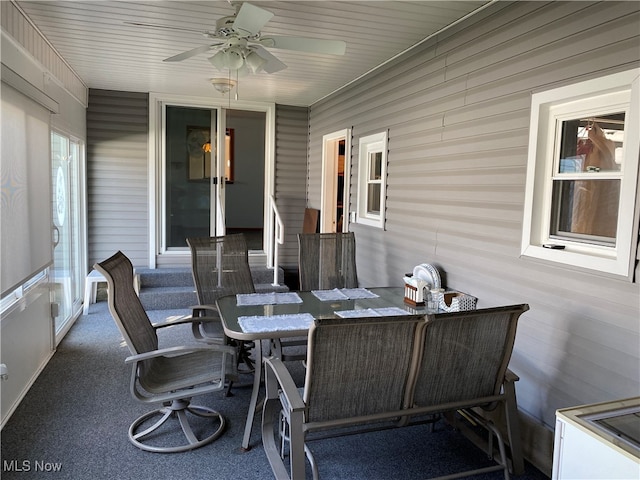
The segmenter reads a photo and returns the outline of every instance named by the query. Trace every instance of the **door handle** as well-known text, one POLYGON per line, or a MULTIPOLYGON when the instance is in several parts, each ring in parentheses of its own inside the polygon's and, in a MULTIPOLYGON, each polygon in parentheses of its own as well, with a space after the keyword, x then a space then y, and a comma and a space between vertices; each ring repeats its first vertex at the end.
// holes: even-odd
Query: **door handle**
POLYGON ((52 241, 53 239, 54 249, 59 244, 60 238, 60 232, 57 226, 55 225, 53 225, 52 229, 53 237, 52 241))

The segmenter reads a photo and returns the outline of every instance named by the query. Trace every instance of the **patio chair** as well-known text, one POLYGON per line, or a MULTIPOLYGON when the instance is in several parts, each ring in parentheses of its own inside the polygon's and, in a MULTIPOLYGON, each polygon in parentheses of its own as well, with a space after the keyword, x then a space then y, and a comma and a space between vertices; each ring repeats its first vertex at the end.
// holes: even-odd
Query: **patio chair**
POLYGON ((343 288, 356 288, 358 284, 355 255, 355 237, 353 231, 344 233, 324 233, 298 234, 299 252, 298 262, 299 268, 300 290, 313 290, 343 288))
POLYGON ((515 339, 518 317, 529 309, 528 305, 508 306, 431 315, 427 317, 415 380, 410 378, 407 409, 419 411, 432 406, 440 413, 447 413, 451 420, 455 411, 462 411, 490 433, 487 443, 489 456, 493 457, 493 437, 497 439, 500 458, 497 465, 461 473, 459 476, 473 475, 491 471, 504 470, 505 479, 509 478, 508 462, 502 432, 492 421, 478 412, 491 411, 500 406, 503 410, 514 473, 521 473, 525 470, 522 458, 514 382, 519 378, 507 369, 515 339))
MULTIPOLYGON (((237 344, 225 336, 216 305, 217 298, 228 295, 256 293, 248 261, 248 248, 243 234, 232 234, 227 236, 209 237, 194 237, 185 239, 191 250, 192 268, 192 273, 199 304, 193 308, 193 315, 195 319, 202 316, 203 322, 193 322, 193 333, 196 338, 204 341, 225 344, 229 343, 237 344), (212 321, 213 317, 218 321, 212 321)), ((253 342, 238 342, 238 361, 245 364, 249 372, 253 372, 254 364, 250 358, 250 350, 253 342)))
MULTIPOLYGON (((355 257, 355 237, 353 232, 343 233, 302 233, 298 234, 299 249, 298 254, 299 278, 300 290, 307 291, 340 288, 356 288, 358 284, 355 257)), ((306 338, 295 338, 286 340, 272 339, 272 351, 283 360, 304 360, 306 354, 301 349, 306 343, 306 338), (292 350, 290 347, 297 347, 297 351, 288 355, 284 349, 292 350)))
POLYGON ((388 419, 388 412, 398 412, 402 408, 408 373, 412 363, 414 342, 419 324, 425 320, 422 315, 388 317, 316 319, 309 332, 306 375, 303 394, 298 390, 282 360, 276 357, 265 359, 266 398, 263 409, 262 437, 265 451, 276 478, 289 478, 281 456, 283 448, 282 441, 289 440, 291 479, 305 479, 305 452, 317 478, 318 470, 312 454, 305 444, 305 438, 309 432, 330 427, 340 427, 388 419), (285 428, 279 427, 283 421, 285 428))
MULTIPOLYGON (((152 325, 135 291, 133 281, 133 268, 129 259, 120 251, 93 267, 105 276, 108 287, 108 301, 109 309, 131 353, 124 361, 132 366, 130 388, 133 398, 145 403, 163 403, 162 407, 141 416, 132 423, 128 433, 129 439, 135 446, 147 451, 168 453, 181 452, 197 448, 216 440, 224 431, 226 423, 222 414, 210 408, 191 404, 192 397, 225 389, 225 379, 234 377, 236 372, 235 348, 223 345, 209 345, 177 346, 159 349, 156 326, 152 325), (167 422, 177 418, 184 437, 175 446, 175 432, 167 422), (189 421, 198 418, 207 419, 205 428, 202 420, 198 420, 199 439, 189 421)), ((175 321, 161 326, 176 325, 175 321)), ((190 318, 185 318, 180 322, 190 322, 190 318)))

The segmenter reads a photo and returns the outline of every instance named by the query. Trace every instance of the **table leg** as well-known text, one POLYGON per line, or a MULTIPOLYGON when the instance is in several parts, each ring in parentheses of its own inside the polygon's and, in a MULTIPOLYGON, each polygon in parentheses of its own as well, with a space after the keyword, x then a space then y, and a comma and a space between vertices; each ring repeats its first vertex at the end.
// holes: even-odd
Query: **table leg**
POLYGON ((256 411, 257 402, 261 383, 263 358, 262 351, 262 341, 258 339, 255 342, 254 351, 256 359, 256 364, 254 372, 254 380, 253 387, 244 433, 242 444, 242 449, 246 451, 251 449, 249 445, 254 418, 256 411))

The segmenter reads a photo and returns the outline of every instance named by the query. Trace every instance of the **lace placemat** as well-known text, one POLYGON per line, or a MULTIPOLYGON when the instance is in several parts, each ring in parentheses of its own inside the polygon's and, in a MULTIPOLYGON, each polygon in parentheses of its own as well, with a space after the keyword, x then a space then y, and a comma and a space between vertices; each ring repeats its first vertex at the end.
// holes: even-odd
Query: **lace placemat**
POLYGON ((400 308, 396 307, 383 307, 381 308, 372 308, 366 309, 350 310, 336 311, 335 314, 343 318, 358 318, 365 317, 388 316, 401 316, 408 315, 408 312, 400 308))
POLYGON ((309 313, 303 313, 301 314, 288 314, 269 316, 242 316, 238 318, 238 323, 244 333, 254 333, 275 332, 297 330, 308 330, 315 318, 309 313))
POLYGON ((377 298, 379 296, 364 288, 345 288, 339 289, 337 288, 332 290, 312 290, 312 294, 322 301, 337 301, 355 299, 377 298))
POLYGON ((299 295, 295 292, 270 292, 268 293, 238 294, 236 295, 237 301, 237 306, 250 306, 261 305, 284 304, 290 304, 303 303, 303 302, 299 295))

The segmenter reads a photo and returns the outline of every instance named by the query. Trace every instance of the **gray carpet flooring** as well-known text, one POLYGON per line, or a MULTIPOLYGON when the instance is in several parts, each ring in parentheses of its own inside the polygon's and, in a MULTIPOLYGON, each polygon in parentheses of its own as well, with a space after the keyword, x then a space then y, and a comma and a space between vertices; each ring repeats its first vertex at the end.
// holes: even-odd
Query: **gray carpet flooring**
MULTIPOLYGON (((89 314, 80 318, 61 343, 53 357, 2 430, 1 445, 2 480, 21 479, 111 479, 161 480, 168 479, 269 479, 273 477, 261 444, 258 414, 252 433, 252 449, 244 453, 240 448, 251 388, 234 388, 231 398, 220 392, 195 398, 193 402, 214 408, 225 414, 229 426, 223 436, 213 443, 187 453, 165 454, 145 452, 132 445, 127 439, 127 430, 133 420, 153 407, 133 400, 129 392, 130 367, 123 363, 128 351, 103 301, 91 306, 89 314)), ((433 432, 423 425, 311 442, 310 447, 316 457, 322 480, 352 479, 387 480, 421 479, 489 464, 484 454, 459 434, 445 425, 438 424, 433 432)), ((160 341, 163 346, 192 342, 189 328, 179 326, 159 331, 160 341)), ((546 476, 528 464, 526 472, 518 480, 547 480, 546 476)), ((153 322, 170 316, 188 313, 184 310, 149 311, 153 322)), ((302 382, 303 370, 299 363, 289 365, 297 382, 302 382)), ((502 479, 502 474, 498 472, 475 477, 481 480, 502 479)))

